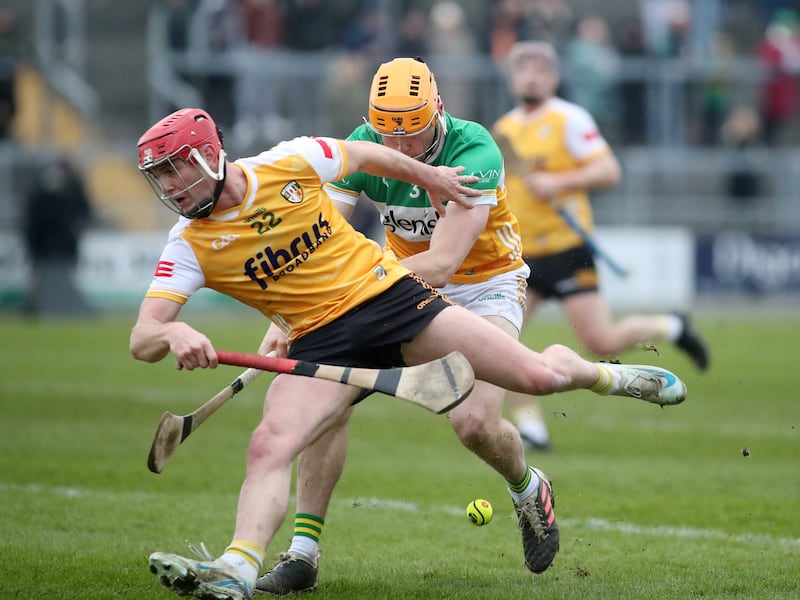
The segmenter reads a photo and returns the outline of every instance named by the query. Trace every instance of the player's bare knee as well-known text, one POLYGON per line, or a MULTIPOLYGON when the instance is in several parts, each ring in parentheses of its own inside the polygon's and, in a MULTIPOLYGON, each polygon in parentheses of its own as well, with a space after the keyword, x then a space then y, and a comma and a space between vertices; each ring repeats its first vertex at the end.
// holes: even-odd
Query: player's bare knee
POLYGON ((464 427, 458 429, 454 428, 457 435, 463 446, 471 450, 482 447, 489 436, 484 423, 475 421, 464 427))
POLYGON ((468 447, 477 443, 486 436, 487 422, 486 415, 478 411, 470 410, 456 410, 451 413, 450 418, 451 425, 454 431, 463 444, 468 447))
POLYGON ((262 423, 252 433, 247 453, 247 461, 249 466, 258 465, 261 467, 268 465, 275 467, 293 463, 297 453, 292 450, 293 446, 287 440, 283 440, 276 436, 262 423))

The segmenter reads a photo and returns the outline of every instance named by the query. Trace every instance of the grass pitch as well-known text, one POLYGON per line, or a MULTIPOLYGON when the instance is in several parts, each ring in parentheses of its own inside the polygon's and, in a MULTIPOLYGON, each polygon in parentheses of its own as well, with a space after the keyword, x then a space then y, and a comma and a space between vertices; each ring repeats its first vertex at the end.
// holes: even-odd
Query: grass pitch
MULTIPOLYGON (((687 403, 664 409, 623 397, 600 397, 584 391, 544 398, 555 450, 528 458, 552 477, 563 546, 551 569, 536 577, 525 570, 511 502, 498 476, 459 445, 446 420, 391 398, 375 395, 359 407, 352 421, 348 464, 333 501, 322 538, 321 581, 315 597, 329 599, 540 599, 745 598, 797 599, 800 595, 800 399, 795 372, 800 319, 767 320, 709 316, 697 322, 712 344, 712 368, 701 375, 669 345, 659 344, 659 354, 633 350, 620 358, 629 362, 647 362, 675 370, 688 382, 687 403), (473 527, 463 514, 467 503, 478 496, 494 503, 495 518, 487 527, 473 527)), ((188 414, 239 374, 235 367, 221 367, 213 371, 177 372, 171 358, 153 366, 132 360, 126 348, 134 315, 79 321, 0 319, 0 598, 66 600, 174 598, 147 570, 147 556, 154 550, 185 552, 184 540, 204 543, 220 553, 231 535, 248 434, 257 421, 268 376, 258 379, 197 430, 175 453, 161 476, 148 472, 145 457, 162 411, 188 414)), ((188 314, 187 320, 202 327, 220 349, 253 351, 265 326, 256 316, 211 317, 188 314)), ((526 333, 526 342, 538 349, 553 341, 576 342, 562 322, 538 321, 526 333)), ((268 550, 268 561, 289 544, 291 517, 268 550)))

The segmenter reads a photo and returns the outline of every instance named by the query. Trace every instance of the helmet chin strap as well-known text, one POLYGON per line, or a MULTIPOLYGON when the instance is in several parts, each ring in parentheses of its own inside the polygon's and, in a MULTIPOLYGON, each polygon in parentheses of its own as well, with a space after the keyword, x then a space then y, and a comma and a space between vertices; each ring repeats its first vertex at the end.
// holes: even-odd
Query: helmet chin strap
POLYGON ((221 178, 217 180, 212 196, 200 201, 189 211, 182 211, 183 216, 192 219, 204 218, 210 215, 218 200, 224 187, 227 171, 227 166, 223 159, 222 166, 222 174, 221 178))
POLYGON ((435 131, 433 141, 427 150, 416 158, 416 159, 428 164, 432 163, 439 155, 443 147, 443 143, 446 132, 446 128, 442 122, 437 120, 437 122, 434 127, 435 131))

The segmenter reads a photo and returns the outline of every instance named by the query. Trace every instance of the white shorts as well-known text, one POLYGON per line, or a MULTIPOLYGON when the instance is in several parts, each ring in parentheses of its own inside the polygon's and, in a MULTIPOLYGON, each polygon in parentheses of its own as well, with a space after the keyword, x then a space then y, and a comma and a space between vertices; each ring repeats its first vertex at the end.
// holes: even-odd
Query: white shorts
POLYGON ((525 265, 517 269, 497 275, 483 282, 475 283, 450 283, 438 289, 454 302, 480 316, 499 316, 504 318, 521 331, 525 306, 527 279, 530 273, 529 267, 525 265))

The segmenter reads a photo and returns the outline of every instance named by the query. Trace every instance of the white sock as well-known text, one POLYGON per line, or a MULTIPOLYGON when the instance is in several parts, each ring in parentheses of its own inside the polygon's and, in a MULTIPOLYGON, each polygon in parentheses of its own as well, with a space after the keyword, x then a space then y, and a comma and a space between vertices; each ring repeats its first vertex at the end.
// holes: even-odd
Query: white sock
POLYGON ((665 332, 664 335, 667 340, 674 342, 678 339, 683 332, 683 321, 679 316, 671 314, 663 315, 664 328, 665 332))
POLYGON ((598 368, 599 376, 598 381, 589 389, 594 392, 601 395, 607 395, 616 393, 619 389, 621 378, 614 365, 607 363, 592 363, 598 368))
POLYGON ((526 487, 520 492, 516 492, 509 488, 507 488, 515 504, 518 504, 533 495, 538 487, 540 480, 535 471, 530 467, 528 467, 531 477, 530 481, 526 487))
POLYGON ((318 542, 313 539, 306 536, 299 536, 293 536, 289 550, 290 553, 301 556, 315 567, 317 566, 317 558, 320 553, 318 542))
POLYGON ((240 575, 242 579, 254 585, 258 575, 258 570, 250 563, 240 555, 235 553, 227 552, 219 558, 224 562, 234 568, 236 572, 240 575))

